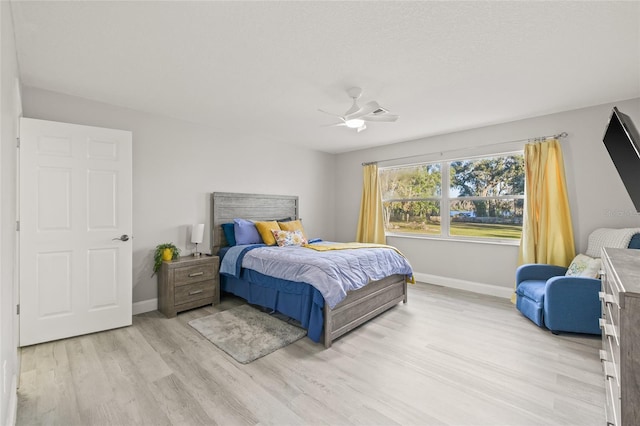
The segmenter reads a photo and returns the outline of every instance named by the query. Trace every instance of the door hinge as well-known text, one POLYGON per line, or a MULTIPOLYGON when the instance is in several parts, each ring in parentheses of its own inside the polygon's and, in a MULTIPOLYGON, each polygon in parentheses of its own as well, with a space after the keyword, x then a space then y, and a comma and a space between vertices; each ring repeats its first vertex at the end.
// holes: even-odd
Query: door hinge
POLYGON ((16 307, 17 311, 17 315, 20 315, 20 304, 17 304, 16 307))
POLYGON ((20 137, 15 138, 17 139, 17 148, 20 148, 20 137))
POLYGON ((16 231, 20 231, 20 221, 16 221, 16 231))

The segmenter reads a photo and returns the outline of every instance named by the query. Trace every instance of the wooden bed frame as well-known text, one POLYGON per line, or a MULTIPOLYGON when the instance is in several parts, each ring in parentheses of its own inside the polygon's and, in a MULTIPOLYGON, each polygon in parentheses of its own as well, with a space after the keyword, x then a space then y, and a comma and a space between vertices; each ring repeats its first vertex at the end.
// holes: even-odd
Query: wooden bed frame
MULTIPOLYGON (((323 337, 325 347, 329 348, 334 340, 374 317, 393 307, 400 302, 407 303, 407 290, 406 277, 402 275, 392 275, 377 281, 373 281, 364 287, 348 293, 346 298, 331 310, 325 302, 323 337)), ((298 196, 291 196, 212 192, 211 244, 212 254, 217 254, 221 247, 228 245, 220 224, 232 222, 234 218, 242 218, 252 220, 275 220, 287 218, 299 219, 298 202, 298 196)))

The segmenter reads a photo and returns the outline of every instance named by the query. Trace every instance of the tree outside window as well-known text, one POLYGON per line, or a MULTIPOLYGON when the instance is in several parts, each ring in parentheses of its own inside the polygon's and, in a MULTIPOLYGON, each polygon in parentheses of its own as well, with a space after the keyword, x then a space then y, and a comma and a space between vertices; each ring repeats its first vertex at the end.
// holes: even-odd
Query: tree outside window
POLYGON ((524 208, 524 159, 522 153, 509 153, 495 156, 397 167, 381 168, 379 172, 386 230, 387 234, 400 234, 471 238, 476 239, 511 240, 520 238, 524 208), (448 171, 443 177, 441 170, 448 171))
POLYGON ((383 205, 385 228, 388 232, 437 235, 441 234, 440 219, 442 184, 441 173, 441 165, 437 163, 403 167, 382 169, 379 173, 383 205))

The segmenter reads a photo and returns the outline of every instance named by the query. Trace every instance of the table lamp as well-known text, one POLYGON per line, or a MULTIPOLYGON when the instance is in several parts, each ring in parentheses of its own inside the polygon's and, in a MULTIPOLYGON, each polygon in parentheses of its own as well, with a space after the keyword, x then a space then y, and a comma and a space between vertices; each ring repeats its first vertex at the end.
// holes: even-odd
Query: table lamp
POLYGON ((196 248, 194 254, 193 252, 194 257, 198 257, 202 254, 198 252, 198 244, 203 242, 204 232, 204 224, 194 224, 193 226, 192 224, 191 237, 191 242, 196 244, 196 248))

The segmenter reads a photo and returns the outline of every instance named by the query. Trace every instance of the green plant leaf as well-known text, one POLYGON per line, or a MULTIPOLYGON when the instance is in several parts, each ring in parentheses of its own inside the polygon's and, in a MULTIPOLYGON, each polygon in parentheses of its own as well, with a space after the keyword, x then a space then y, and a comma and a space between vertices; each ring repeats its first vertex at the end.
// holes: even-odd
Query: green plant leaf
POLYGON ((164 243, 156 246, 154 253, 154 261, 153 272, 152 276, 155 275, 160 268, 163 262, 162 258, 162 254, 165 249, 170 249, 173 251, 172 260, 174 260, 178 258, 180 254, 180 249, 172 243, 164 243))

